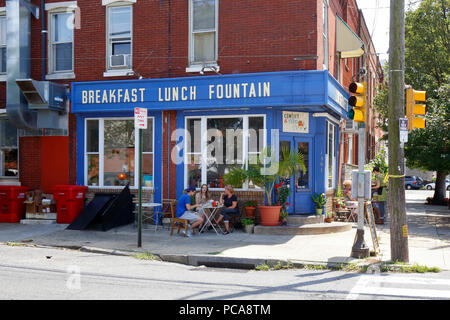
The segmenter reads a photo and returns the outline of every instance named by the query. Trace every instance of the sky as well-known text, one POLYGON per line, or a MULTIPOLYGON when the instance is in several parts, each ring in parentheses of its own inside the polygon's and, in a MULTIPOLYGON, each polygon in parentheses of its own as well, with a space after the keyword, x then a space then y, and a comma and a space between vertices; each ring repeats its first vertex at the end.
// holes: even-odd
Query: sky
MULTIPOLYGON (((383 66, 388 57, 389 44, 390 0, 356 0, 359 8, 362 10, 368 29, 372 36, 372 38, 376 51, 379 55, 380 61, 383 66)), ((413 8, 417 7, 419 1, 415 0, 405 0, 405 6, 407 9, 410 2, 415 3, 413 8)))

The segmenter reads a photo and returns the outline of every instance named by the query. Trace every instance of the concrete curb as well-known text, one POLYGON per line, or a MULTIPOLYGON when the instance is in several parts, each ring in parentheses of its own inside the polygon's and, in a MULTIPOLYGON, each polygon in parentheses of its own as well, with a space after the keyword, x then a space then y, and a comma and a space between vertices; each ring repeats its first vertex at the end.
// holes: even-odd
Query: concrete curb
MULTIPOLYGON (((153 254, 162 261, 171 263, 175 263, 193 266, 202 266, 218 268, 240 269, 253 270, 259 265, 267 265, 271 267, 281 263, 283 265, 291 264, 295 268, 301 268, 307 265, 313 265, 331 268, 338 267, 352 263, 359 263, 364 260, 360 260, 349 262, 325 262, 278 259, 256 258, 248 258, 221 256, 217 255, 201 254, 183 255, 185 254, 153 254)), ((132 256, 141 253, 145 253, 145 251, 130 251, 84 246, 62 245, 53 245, 13 242, 16 244, 26 247, 60 249, 64 249, 85 252, 110 255, 123 256, 132 256)), ((7 242, 2 242, 1 245, 7 245, 7 242)))

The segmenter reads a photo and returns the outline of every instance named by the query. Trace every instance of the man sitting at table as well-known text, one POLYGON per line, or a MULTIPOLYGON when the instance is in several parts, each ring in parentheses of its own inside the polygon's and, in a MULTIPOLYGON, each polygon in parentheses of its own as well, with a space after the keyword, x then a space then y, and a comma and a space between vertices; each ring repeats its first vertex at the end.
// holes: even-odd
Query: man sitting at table
POLYGON ((195 195, 196 190, 194 186, 190 186, 185 190, 186 192, 180 198, 177 204, 176 217, 180 219, 185 219, 189 221, 188 230, 188 238, 192 234, 191 230, 202 225, 204 220, 203 216, 199 213, 194 212, 194 209, 200 206, 199 204, 191 205, 191 197, 195 195))

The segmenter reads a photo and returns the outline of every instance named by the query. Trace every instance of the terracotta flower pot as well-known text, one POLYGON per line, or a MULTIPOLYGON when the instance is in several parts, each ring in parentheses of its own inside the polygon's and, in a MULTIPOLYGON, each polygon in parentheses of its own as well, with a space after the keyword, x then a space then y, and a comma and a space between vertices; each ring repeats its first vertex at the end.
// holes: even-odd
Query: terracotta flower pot
POLYGON ((279 224, 280 212, 282 206, 259 206, 261 218, 261 220, 260 224, 264 226, 276 226, 279 224))
POLYGON ((255 213, 256 207, 252 207, 254 206, 250 207, 244 207, 247 219, 248 218, 253 218, 255 217, 255 213))
POLYGON ((327 223, 330 223, 335 219, 331 218, 326 218, 323 220, 327 223))

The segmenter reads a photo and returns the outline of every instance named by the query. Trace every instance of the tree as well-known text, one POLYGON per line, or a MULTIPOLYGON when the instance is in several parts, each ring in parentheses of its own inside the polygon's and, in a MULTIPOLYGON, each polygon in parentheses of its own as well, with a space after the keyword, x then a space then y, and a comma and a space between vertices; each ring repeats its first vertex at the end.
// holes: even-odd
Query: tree
POLYGON ((437 172, 436 187, 432 203, 444 203, 445 193, 445 177, 450 171, 450 34, 450 22, 449 18, 450 0, 424 0, 416 10, 407 12, 405 18, 405 82, 416 90, 425 90, 427 94, 427 117, 426 129, 416 129, 410 132, 405 148, 405 156, 407 160, 407 166, 437 172))

